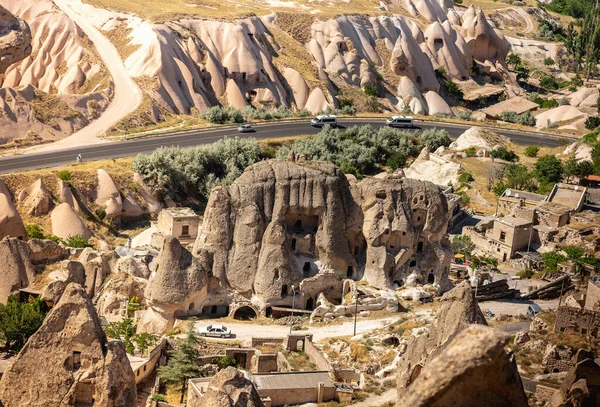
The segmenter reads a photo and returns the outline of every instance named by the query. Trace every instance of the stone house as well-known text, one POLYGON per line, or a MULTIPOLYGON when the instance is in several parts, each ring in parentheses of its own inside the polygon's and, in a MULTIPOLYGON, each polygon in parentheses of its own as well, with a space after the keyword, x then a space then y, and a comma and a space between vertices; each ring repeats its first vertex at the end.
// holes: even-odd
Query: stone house
POLYGON ((157 222, 159 233, 164 236, 169 236, 171 235, 184 242, 193 242, 196 238, 198 234, 199 224, 199 216, 190 208, 173 207, 175 208, 170 208, 164 209, 159 213, 157 222))
POLYGON ((497 218, 488 218, 481 221, 477 226, 464 228, 464 234, 470 236, 474 244, 481 250, 503 262, 513 258, 517 251, 527 248, 530 241, 533 237, 533 223, 525 219, 509 216, 497 218))

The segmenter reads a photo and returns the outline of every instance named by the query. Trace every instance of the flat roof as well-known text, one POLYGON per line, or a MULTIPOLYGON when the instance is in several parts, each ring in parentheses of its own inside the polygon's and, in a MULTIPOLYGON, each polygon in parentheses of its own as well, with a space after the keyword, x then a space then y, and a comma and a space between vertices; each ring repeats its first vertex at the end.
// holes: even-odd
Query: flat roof
POLYGON ((324 383, 326 387, 335 387, 330 377, 329 372, 325 371, 311 371, 309 372, 288 372, 264 374, 254 374, 253 377, 255 383, 258 390, 293 389, 305 389, 314 388, 320 383, 324 383))
POLYGON ((538 104, 518 96, 501 102, 500 102, 487 108, 481 109, 481 111, 490 116, 495 117, 499 115, 505 111, 511 111, 520 114, 530 111, 539 107, 538 104))
POLYGON ((198 216, 191 208, 187 207, 169 207, 171 208, 162 209, 165 211, 173 217, 175 218, 182 217, 196 217, 198 216))
POLYGON ((142 366, 147 363, 149 359, 139 357, 128 354, 127 353, 127 357, 131 366, 132 370, 134 371, 142 366))
POLYGON ((528 220, 511 216, 508 216, 504 217, 496 218, 498 219, 496 220, 507 225, 516 227, 521 226, 525 226, 531 224, 532 224, 532 222, 528 220))
POLYGON ((501 197, 519 198, 523 198, 529 200, 541 202, 546 198, 546 195, 539 194, 530 192, 507 188, 501 197))

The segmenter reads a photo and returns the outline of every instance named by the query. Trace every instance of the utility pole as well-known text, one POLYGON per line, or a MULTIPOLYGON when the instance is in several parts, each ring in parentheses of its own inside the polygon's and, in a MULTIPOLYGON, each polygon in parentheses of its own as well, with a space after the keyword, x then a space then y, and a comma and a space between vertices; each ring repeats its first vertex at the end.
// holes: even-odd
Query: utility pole
POLYGON ((355 308, 354 325, 354 331, 353 336, 356 336, 357 317, 358 303, 358 292, 356 292, 355 297, 355 308))
POLYGON ((291 336, 292 332, 293 320, 294 315, 295 299, 295 288, 293 284, 291 286, 293 296, 292 307, 292 311, 290 321, 290 328, 289 333, 291 336))

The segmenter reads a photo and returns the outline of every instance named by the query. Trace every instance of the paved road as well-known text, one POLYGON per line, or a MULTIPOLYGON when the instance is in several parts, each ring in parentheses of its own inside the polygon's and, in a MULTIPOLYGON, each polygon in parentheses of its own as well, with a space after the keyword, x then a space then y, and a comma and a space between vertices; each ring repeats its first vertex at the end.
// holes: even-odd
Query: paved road
MULTIPOLYGON (((236 136, 240 135, 233 126, 208 130, 201 130, 116 142, 68 148, 49 152, 37 152, 0 158, 0 173, 4 173, 58 166, 73 163, 77 154, 81 153, 85 161, 116 158, 136 155, 140 153, 150 153, 161 146, 177 146, 186 147, 215 142, 225 136, 236 136)), ((255 126, 256 132, 242 135, 244 137, 253 137, 260 139, 297 136, 317 133, 319 129, 311 127, 307 118, 307 121, 264 124, 255 126)), ((552 136, 542 134, 526 133, 497 129, 496 132, 511 138, 516 144, 529 145, 556 146, 558 139, 552 136)), ((418 122, 414 130, 438 127, 446 129, 452 138, 456 138, 471 126, 457 124, 418 122)), ((364 119, 340 118, 340 126, 368 124, 378 127, 383 126, 383 119, 364 119)))

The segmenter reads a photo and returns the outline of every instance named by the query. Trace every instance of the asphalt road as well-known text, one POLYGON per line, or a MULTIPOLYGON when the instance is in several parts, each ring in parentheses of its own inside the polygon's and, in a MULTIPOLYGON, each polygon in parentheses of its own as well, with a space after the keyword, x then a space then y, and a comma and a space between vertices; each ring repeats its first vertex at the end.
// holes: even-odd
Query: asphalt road
MULTIPOLYGON (((29 153, 14 156, 0 157, 0 173, 6 173, 59 166, 75 162, 76 155, 82 154, 84 161, 89 161, 134 156, 140 153, 149 153, 162 146, 177 146, 186 147, 215 142, 225 136, 253 137, 259 139, 297 136, 318 133, 319 129, 311 127, 308 119, 301 121, 255 125, 256 133, 239 134, 234 126, 208 130, 201 130, 162 135, 108 143, 36 153, 29 153)), ((497 129, 493 131, 511 138, 514 143, 525 145, 556 146, 558 141, 557 137, 544 134, 526 133, 501 129, 497 129)), ((416 122, 414 130, 433 128, 441 128, 446 129, 452 138, 456 138, 471 126, 445 123, 416 122)), ((384 119, 362 119, 340 118, 339 127, 355 125, 370 124, 375 127, 381 127, 384 123, 384 119)))

